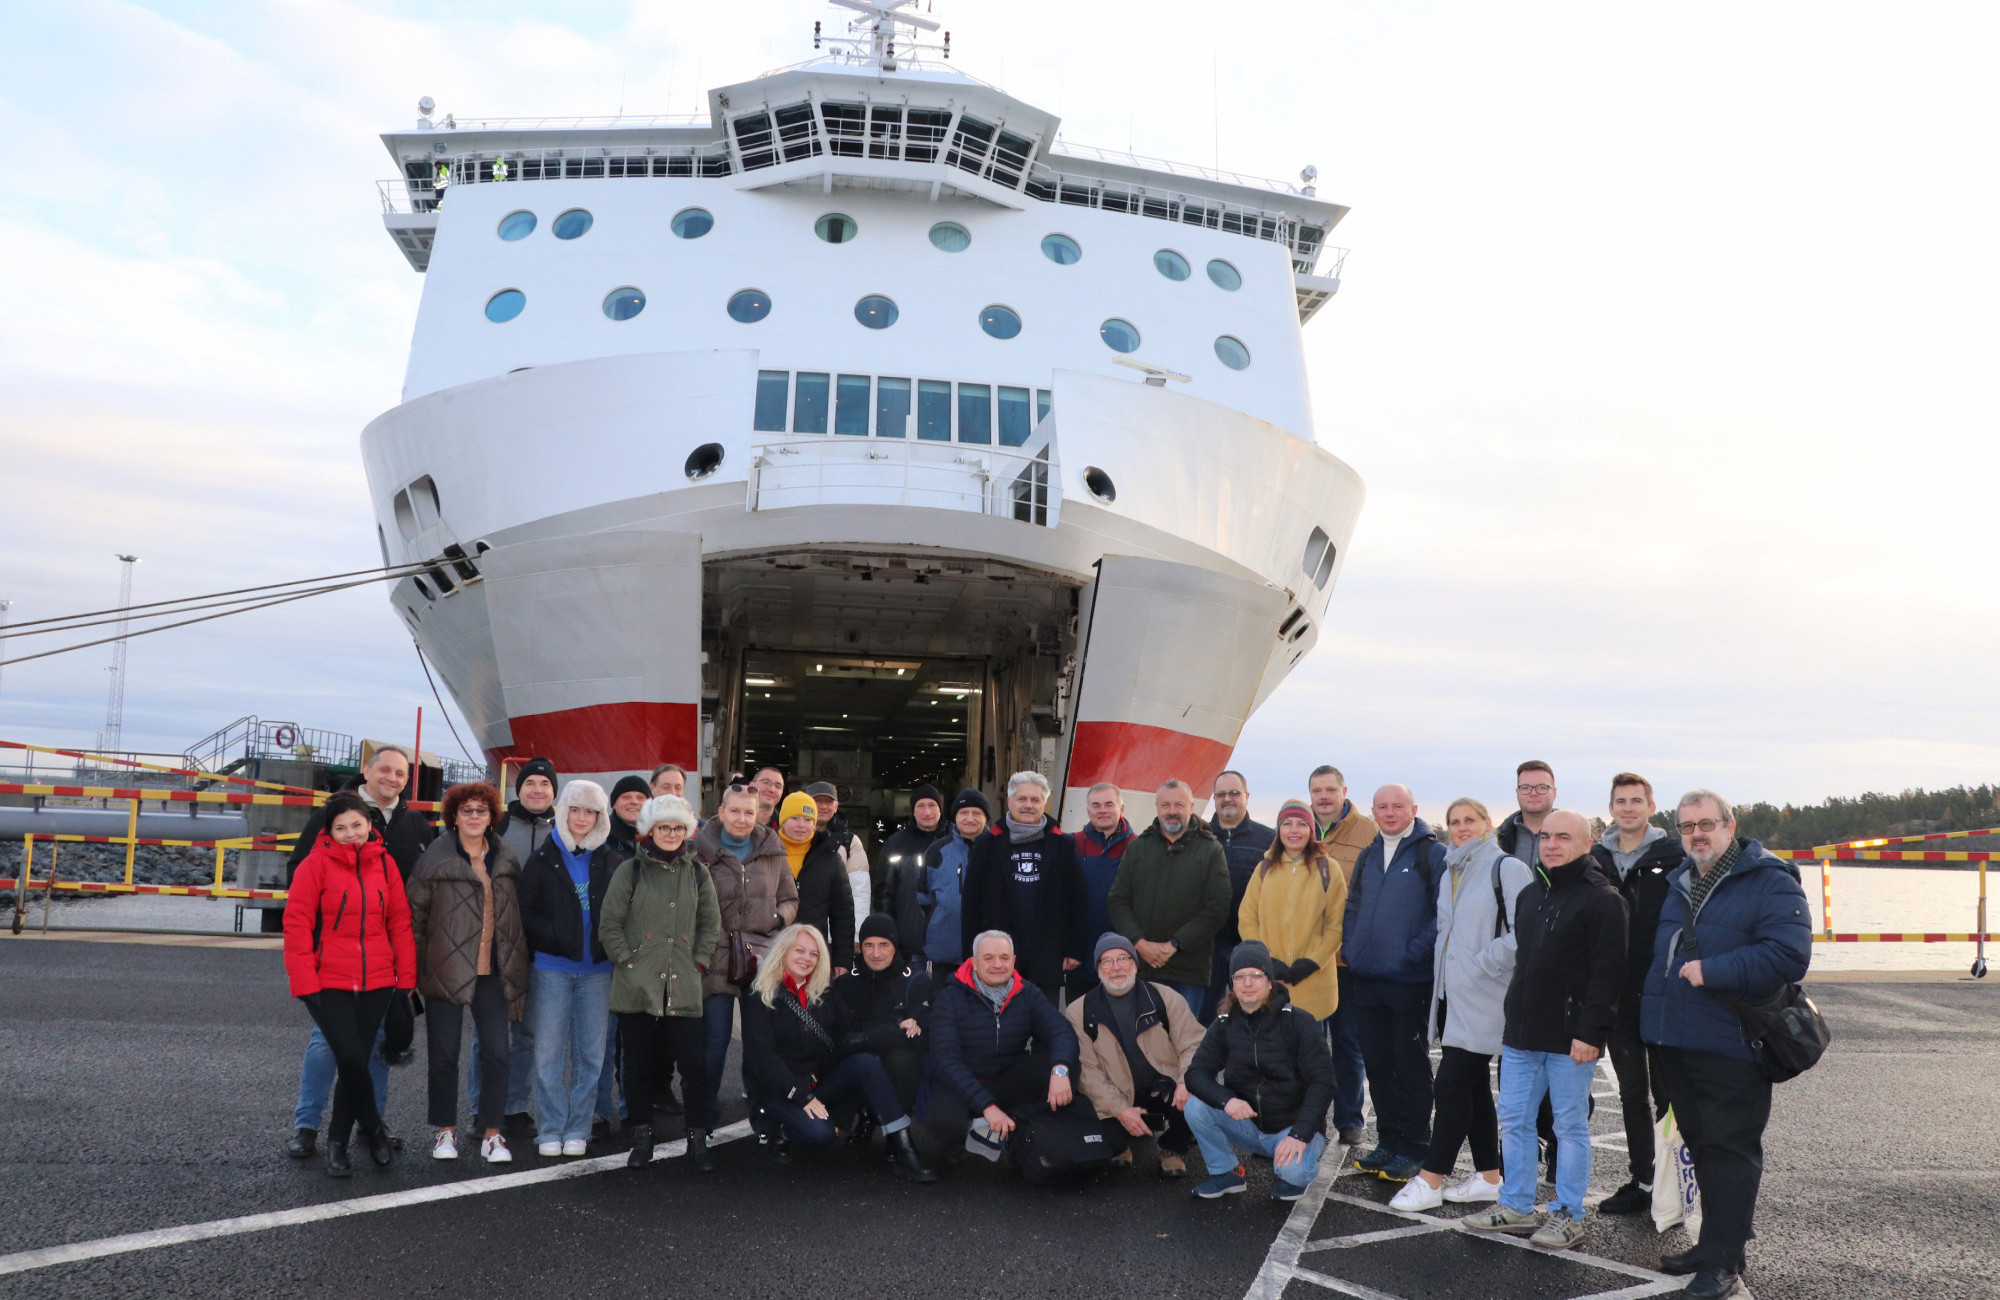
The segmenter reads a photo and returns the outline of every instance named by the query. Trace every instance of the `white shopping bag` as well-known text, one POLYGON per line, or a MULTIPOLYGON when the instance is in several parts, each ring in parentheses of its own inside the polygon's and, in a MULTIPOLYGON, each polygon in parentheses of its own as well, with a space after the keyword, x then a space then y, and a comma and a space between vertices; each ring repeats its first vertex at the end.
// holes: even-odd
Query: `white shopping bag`
POLYGON ((1673 1112, 1670 1108, 1655 1124, 1655 1161, 1652 1214, 1657 1232, 1682 1224, 1691 1238, 1698 1238, 1701 1226, 1701 1205, 1691 1154, 1681 1136, 1673 1112))

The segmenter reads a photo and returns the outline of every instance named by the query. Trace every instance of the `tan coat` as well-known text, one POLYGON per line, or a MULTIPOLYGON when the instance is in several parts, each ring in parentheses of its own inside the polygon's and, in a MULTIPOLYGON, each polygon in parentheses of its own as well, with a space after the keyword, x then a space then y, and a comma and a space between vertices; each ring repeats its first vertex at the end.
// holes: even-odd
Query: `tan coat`
POLYGON ((1348 814, 1333 827, 1321 841, 1328 854, 1340 864, 1349 884, 1351 884, 1356 861, 1360 852, 1372 842, 1379 833, 1377 822, 1350 802, 1348 814))
MULTIPOLYGON (((1130 1064, 1111 1024, 1097 1023, 1094 1037, 1084 1032, 1084 1014, 1091 995, 1071 1001, 1064 1012, 1079 1040, 1081 1064, 1081 1091, 1092 1103, 1099 1119, 1108 1119, 1134 1106, 1135 1093, 1130 1064)), ((1139 1035, 1138 1046, 1156 1071, 1181 1085, 1187 1070, 1203 1040, 1204 1031, 1181 996, 1163 984, 1148 983, 1165 1012, 1166 1025, 1154 1025, 1139 1035)))
POLYGON ((1252 874, 1239 910, 1238 925, 1243 939, 1264 942, 1274 963, 1288 964, 1304 959, 1316 963, 1320 969, 1295 984, 1289 984, 1291 1005, 1322 1020, 1337 1010, 1339 994, 1335 964, 1340 950, 1348 883, 1341 870, 1329 870, 1325 884, 1315 863, 1287 864, 1281 861, 1267 873, 1262 863, 1252 874))
MULTIPOLYGON (((424 996, 465 1006, 472 1002, 485 917, 485 890, 452 832, 439 835, 423 853, 406 886, 417 957, 418 989, 424 996)), ((491 881, 493 924, 489 969, 502 976, 511 1021, 524 1019, 529 980, 529 956, 516 895, 521 868, 510 848, 496 835, 488 834, 486 868, 491 881)))
POLYGON ((749 862, 742 862, 722 845, 720 818, 711 818, 692 839, 693 852, 708 870, 715 892, 724 932, 702 977, 703 996, 739 996, 743 990, 729 981, 729 933, 736 931, 770 938, 795 920, 798 908, 798 894, 781 839, 776 832, 764 826, 753 827, 749 862))

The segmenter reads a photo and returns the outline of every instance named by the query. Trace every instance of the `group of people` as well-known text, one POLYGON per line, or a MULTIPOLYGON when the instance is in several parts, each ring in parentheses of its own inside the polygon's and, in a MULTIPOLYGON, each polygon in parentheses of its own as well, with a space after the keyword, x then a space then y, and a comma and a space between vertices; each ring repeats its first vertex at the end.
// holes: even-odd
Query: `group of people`
POLYGON ((1205 794, 1171 779, 1155 791, 1153 821, 1135 833, 1115 785, 1087 791, 1085 826, 1069 835, 1048 812, 1050 783, 1032 770, 1010 777, 999 817, 980 790, 915 789, 909 819, 869 858, 828 784, 789 793, 777 768, 730 780, 703 822, 674 765, 603 788, 532 759, 519 770, 512 802, 482 782, 446 791, 440 832, 403 802, 408 756, 378 750, 355 789, 331 797, 301 836, 286 914, 287 976, 313 1017, 290 1153, 310 1157, 330 1092, 326 1172, 345 1177, 357 1139, 375 1165, 392 1164, 398 1144, 380 1118, 389 1062, 408 1050, 416 1005, 425 1019, 433 1157, 457 1157, 460 1035, 469 1008, 475 1049, 467 1084, 483 1159, 511 1161, 506 1129, 533 1125, 540 1156, 579 1156, 623 1118, 635 1167, 652 1159, 655 1114, 684 1111, 688 1165, 708 1172, 723 1064, 740 1019, 743 1089, 760 1142, 776 1158, 882 1134, 888 1158, 911 1180, 933 1181, 935 1159, 1001 1155, 1022 1123, 1085 1106, 1115 1164, 1153 1137, 1160 1177, 1183 1178, 1198 1147, 1210 1200, 1245 1190, 1244 1154, 1269 1158, 1279 1201, 1303 1196, 1333 1138, 1364 1172, 1397 1184, 1396 1209, 1488 1202, 1459 1226, 1567 1250, 1585 1235, 1593 1078, 1608 1051, 1619 1087, 1631 1176, 1596 1212, 1633 1215, 1651 1209, 1655 1121, 1671 1105, 1704 1198, 1701 1240, 1661 1263, 1699 1297, 1740 1294, 1772 1091, 1732 1006, 1804 977, 1811 929, 1796 871, 1737 834, 1733 809, 1710 790, 1685 794, 1662 829, 1650 783, 1632 772, 1613 778, 1605 830, 1557 804, 1553 772, 1541 761, 1519 766, 1515 812, 1498 825, 1478 799, 1453 800, 1437 834, 1404 785, 1383 785, 1363 813, 1335 767, 1318 767, 1268 827, 1249 817, 1246 779, 1229 770, 1205 794), (1364 1153, 1364 1083, 1377 1137, 1364 1153), (1544 1161, 1554 1196, 1536 1209, 1544 1161), (1451 1179, 1467 1146, 1473 1171, 1451 1179))

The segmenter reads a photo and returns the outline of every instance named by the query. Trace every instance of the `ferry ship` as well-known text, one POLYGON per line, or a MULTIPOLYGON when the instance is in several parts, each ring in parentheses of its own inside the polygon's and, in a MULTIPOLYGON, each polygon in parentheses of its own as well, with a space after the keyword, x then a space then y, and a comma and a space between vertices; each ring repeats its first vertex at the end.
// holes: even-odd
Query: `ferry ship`
POLYGON ((1317 197, 1310 167, 1295 185, 1062 144, 1057 117, 958 70, 940 24, 907 1, 838 0, 846 26, 815 34, 813 60, 709 91, 702 117, 458 120, 424 99, 415 128, 382 135, 399 174, 382 185, 385 227, 424 282, 400 404, 368 424, 361 442, 384 562, 440 561, 394 586, 391 600, 495 764, 545 754, 566 775, 612 775, 677 761, 706 784, 765 765, 842 786, 847 804, 897 816, 918 780, 998 791, 1021 768, 1047 775, 1065 828, 1084 823, 1084 790, 1106 780, 1124 789, 1134 823, 1150 817, 1155 787, 1175 776, 1206 792, 1251 714, 1316 644, 1365 493, 1358 474, 1317 444, 1300 329, 1337 292, 1342 251, 1328 241, 1347 208, 1317 197))

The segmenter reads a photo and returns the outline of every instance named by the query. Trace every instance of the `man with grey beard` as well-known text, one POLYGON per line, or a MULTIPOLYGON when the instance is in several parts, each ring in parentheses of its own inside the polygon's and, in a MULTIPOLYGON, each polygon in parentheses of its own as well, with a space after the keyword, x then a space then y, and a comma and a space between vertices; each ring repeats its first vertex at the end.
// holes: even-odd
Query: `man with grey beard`
POLYGON ((1131 1142, 1159 1133, 1159 1177, 1171 1180, 1186 1176, 1185 1156, 1194 1141, 1182 1113, 1189 1095, 1183 1080, 1204 1033, 1182 998, 1169 995, 1166 986, 1140 980, 1138 949, 1121 935, 1108 931, 1096 941, 1094 965, 1099 984, 1067 1006, 1066 1014, 1081 1046, 1080 1088, 1093 1105, 1117 1164, 1132 1164, 1131 1142))
POLYGON ((1131 940, 1147 974, 1173 988, 1202 1020, 1211 970, 1214 938, 1227 919, 1232 895, 1229 870, 1223 846, 1193 812, 1194 792, 1186 782, 1171 778, 1157 789, 1155 821, 1127 846, 1107 901, 1111 928, 1131 940))
POLYGON ((1690 861, 1670 875, 1640 1008, 1642 1040, 1653 1047, 1654 1068, 1693 1161, 1704 1214, 1699 1241, 1690 1251, 1662 1256, 1662 1272, 1694 1275, 1684 1294, 1706 1300, 1748 1295, 1742 1277, 1763 1164, 1762 1139, 1771 1109, 1771 1080, 1759 1064, 1736 1011, 1723 998, 1756 1002, 1803 978, 1809 966, 1813 933, 1796 867, 1767 854, 1756 840, 1739 837, 1731 804, 1710 790, 1694 790, 1680 798, 1675 825, 1690 861))

